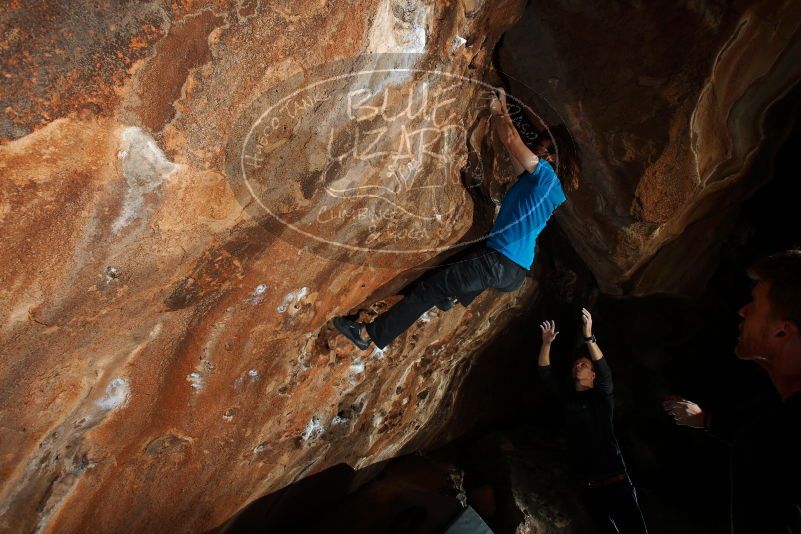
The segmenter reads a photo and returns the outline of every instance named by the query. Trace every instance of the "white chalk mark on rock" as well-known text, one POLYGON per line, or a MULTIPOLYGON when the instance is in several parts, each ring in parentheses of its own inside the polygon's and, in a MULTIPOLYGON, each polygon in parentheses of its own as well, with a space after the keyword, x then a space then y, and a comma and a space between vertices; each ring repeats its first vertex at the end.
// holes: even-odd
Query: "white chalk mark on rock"
POLYGON ((119 278, 120 274, 121 274, 120 269, 114 266, 108 266, 106 270, 106 274, 107 280, 115 279, 119 278))
POLYGON ((233 389, 238 392, 242 392, 244 385, 244 377, 241 376, 236 379, 235 380, 233 384, 233 389))
POLYGON ((284 297, 282 304, 277 307, 276 310, 279 313, 285 313, 289 309, 290 305, 298 306, 300 302, 305 296, 309 294, 309 287, 303 287, 298 290, 291 292, 284 297))
POLYGON ((197 372, 193 372, 186 376, 186 380, 190 382, 193 389, 200 392, 203 388, 203 378, 201 374, 197 372))
POLYGON ((104 395, 96 401, 96 405, 101 409, 107 411, 115 409, 126 404, 130 396, 130 386, 127 380, 123 378, 116 378, 111 381, 107 387, 104 395))
POLYGON ((255 287, 253 291, 249 296, 247 300, 248 304, 257 304, 263 301, 264 297, 268 288, 268 284, 260 284, 255 287))
POLYGON ((332 426, 344 423, 349 421, 348 417, 343 417, 339 415, 337 415, 332 418, 331 423, 332 426))
POLYGON ((149 333, 149 338, 152 340, 156 339, 161 332, 162 330, 162 322, 160 322, 155 325, 154 326, 149 333))
POLYGON ((436 316, 436 314, 432 314, 431 310, 425 312, 420 316, 418 320, 424 323, 426 323, 430 322, 432 318, 436 316))
POLYGON ((380 427, 384 420, 385 415, 381 412, 376 412, 378 413, 375 413, 372 419, 372 424, 374 428, 376 428, 380 427))
POLYGON ((144 202, 144 196, 159 187, 163 182, 180 167, 176 163, 170 162, 151 136, 139 127, 128 127, 121 131, 120 148, 117 155, 122 162, 123 175, 126 181, 126 191, 120 214, 112 224, 112 230, 115 234, 138 217, 144 202))
POLYGON ((353 374, 355 375, 365 372, 365 363, 360 359, 362 358, 358 358, 353 361, 349 369, 352 375, 353 374))
POLYGON ((319 417, 315 415, 307 424, 301 437, 305 441, 309 441, 321 435, 324 430, 324 427, 320 421, 319 417))

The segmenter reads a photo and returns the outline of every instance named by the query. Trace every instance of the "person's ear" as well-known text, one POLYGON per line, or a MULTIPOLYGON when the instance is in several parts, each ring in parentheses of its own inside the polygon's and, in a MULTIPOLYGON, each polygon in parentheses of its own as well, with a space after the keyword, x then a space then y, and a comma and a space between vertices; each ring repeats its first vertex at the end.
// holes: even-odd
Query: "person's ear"
POLYGON ((780 324, 780 328, 776 331, 775 336, 778 338, 786 338, 788 339, 799 334, 799 330, 797 326, 793 322, 789 321, 782 321, 780 324))

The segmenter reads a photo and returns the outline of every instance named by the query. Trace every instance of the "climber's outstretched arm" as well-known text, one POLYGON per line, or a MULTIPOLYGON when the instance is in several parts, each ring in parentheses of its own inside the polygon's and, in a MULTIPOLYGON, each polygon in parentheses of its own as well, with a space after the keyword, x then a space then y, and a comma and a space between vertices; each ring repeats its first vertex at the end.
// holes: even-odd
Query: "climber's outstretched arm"
POLYGON ((493 98, 490 104, 491 115, 490 119, 499 138, 506 148, 512 157, 512 162, 515 167, 516 173, 519 174, 524 171, 533 173, 539 161, 538 157, 526 146, 515 127, 513 122, 509 114, 506 102, 506 95, 503 88, 497 88, 498 98, 493 98))

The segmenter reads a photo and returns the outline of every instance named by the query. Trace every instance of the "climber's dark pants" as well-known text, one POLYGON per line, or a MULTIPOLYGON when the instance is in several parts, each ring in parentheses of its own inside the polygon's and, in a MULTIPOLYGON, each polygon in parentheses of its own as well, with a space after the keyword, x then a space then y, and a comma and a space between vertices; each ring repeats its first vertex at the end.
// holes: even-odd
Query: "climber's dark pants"
POLYGON ((639 506, 635 488, 627 477, 626 479, 607 486, 584 490, 582 497, 599 534, 647 534, 647 529, 639 506))
POLYGON ((522 283, 527 271, 522 267, 495 250, 482 246, 459 259, 451 261, 439 267, 413 285, 410 292, 398 303, 366 326, 367 332, 378 348, 382 349, 404 332, 424 313, 432 307, 450 297, 456 297, 463 306, 468 306, 484 289, 493 288, 507 292, 515 291, 522 283))

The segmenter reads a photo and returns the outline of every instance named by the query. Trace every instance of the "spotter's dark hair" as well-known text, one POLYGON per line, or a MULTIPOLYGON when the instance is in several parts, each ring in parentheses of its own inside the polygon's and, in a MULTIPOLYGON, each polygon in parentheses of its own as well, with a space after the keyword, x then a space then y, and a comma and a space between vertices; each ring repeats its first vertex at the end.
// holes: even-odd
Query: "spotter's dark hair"
POLYGON ((768 256, 757 261, 748 269, 748 275, 755 280, 761 280, 769 284, 768 299, 774 312, 779 318, 793 322, 797 327, 801 328, 801 249, 790 249, 768 256))

